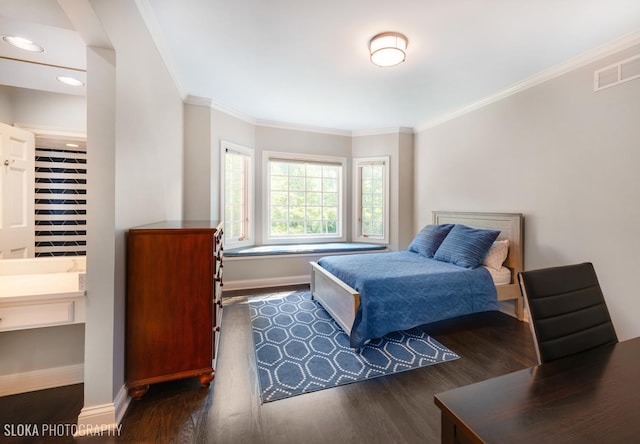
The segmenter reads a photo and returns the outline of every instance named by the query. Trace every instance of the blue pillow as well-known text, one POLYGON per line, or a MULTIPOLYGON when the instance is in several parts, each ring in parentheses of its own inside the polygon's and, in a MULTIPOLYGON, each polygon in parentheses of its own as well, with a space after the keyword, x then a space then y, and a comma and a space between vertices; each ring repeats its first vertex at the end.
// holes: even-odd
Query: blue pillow
POLYGON ((443 224, 441 225, 427 225, 418 233, 409 246, 408 250, 419 254, 428 258, 432 258, 443 241, 454 226, 453 224, 443 224))
POLYGON ((456 224, 446 237, 439 247, 434 255, 434 259, 451 263, 460 266, 468 268, 475 268, 480 265, 494 242, 501 232, 496 230, 478 229, 473 228, 460 224, 456 224))

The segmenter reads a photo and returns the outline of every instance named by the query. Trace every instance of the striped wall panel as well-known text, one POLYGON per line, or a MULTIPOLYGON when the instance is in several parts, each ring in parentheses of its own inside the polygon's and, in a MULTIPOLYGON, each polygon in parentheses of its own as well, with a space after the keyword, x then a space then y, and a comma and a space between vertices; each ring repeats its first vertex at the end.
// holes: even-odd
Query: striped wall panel
POLYGON ((35 172, 35 235, 36 239, 35 252, 36 257, 53 256, 65 256, 86 255, 86 151, 70 150, 59 148, 48 148, 36 147, 35 172))

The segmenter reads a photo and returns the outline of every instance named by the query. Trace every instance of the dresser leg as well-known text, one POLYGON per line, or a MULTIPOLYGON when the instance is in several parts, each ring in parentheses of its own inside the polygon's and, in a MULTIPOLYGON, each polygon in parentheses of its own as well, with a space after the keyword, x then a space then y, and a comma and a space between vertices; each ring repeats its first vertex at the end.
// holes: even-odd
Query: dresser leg
POLYGON ((207 373, 199 375, 198 378, 200 383, 202 387, 209 388, 210 384, 214 377, 214 372, 212 371, 211 373, 207 373))
POLYGON ((135 399, 136 400, 140 400, 148 390, 149 389, 149 385, 141 385, 143 386, 130 387, 128 390, 128 395, 135 399))

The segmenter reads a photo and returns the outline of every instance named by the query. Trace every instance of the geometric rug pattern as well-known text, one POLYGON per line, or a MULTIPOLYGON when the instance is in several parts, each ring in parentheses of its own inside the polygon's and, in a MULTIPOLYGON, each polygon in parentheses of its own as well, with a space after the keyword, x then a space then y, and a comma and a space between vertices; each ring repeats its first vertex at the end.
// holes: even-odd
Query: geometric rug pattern
POLYGON ((369 341, 356 352, 349 345, 349 338, 318 302, 311 299, 309 290, 304 292, 282 293, 250 298, 249 305, 262 403, 302 394, 457 359, 458 355, 442 345, 419 329, 413 329, 389 334, 381 338, 369 341))

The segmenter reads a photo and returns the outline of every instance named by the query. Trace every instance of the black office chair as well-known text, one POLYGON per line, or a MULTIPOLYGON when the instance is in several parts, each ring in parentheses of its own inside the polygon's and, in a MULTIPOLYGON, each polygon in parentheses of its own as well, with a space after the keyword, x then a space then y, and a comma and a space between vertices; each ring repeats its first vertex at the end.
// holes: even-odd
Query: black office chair
POLYGON ((589 263, 526 271, 519 273, 520 288, 528 308, 530 325, 534 340, 539 363, 546 362, 601 346, 618 342, 617 336, 608 311, 593 265, 589 263))

